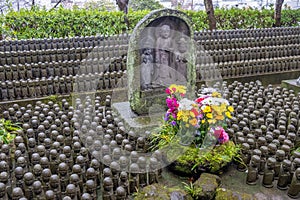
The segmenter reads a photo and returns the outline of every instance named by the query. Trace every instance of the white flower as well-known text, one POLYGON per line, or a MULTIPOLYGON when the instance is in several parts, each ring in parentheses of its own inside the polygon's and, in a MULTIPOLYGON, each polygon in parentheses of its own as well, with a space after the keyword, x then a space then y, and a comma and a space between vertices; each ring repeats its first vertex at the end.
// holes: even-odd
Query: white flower
POLYGON ((220 105, 224 103, 227 105, 229 105, 229 103, 226 99, 222 98, 214 97, 209 97, 205 99, 202 101, 202 104, 213 105, 220 105))
POLYGON ((195 102, 190 100, 186 98, 184 98, 179 101, 179 105, 178 110, 190 110, 194 107, 191 105, 195 104, 195 102))
POLYGON ((217 89, 213 88, 204 88, 201 92, 201 94, 205 95, 210 94, 214 93, 212 92, 217 92, 217 89))

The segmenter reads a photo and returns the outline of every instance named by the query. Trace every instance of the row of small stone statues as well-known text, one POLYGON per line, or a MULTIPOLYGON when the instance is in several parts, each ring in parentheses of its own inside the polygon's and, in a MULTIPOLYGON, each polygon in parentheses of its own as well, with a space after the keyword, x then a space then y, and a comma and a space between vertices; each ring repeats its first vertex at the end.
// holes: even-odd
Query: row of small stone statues
POLYGON ((262 59, 273 58, 282 57, 299 56, 300 54, 300 44, 294 44, 290 45, 268 46, 260 47, 256 47, 236 49, 214 50, 207 51, 206 53, 212 57, 215 63, 225 62, 232 61, 237 61, 257 59, 262 59))
MULTIPOLYGON (((83 74, 94 73, 108 71, 113 72, 122 70, 123 72, 126 68, 125 63, 121 60, 115 60, 115 63, 108 64, 111 61, 103 61, 107 63, 107 64, 103 63, 101 64, 101 60, 93 59, 95 60, 87 59, 80 62, 80 60, 65 62, 54 62, 36 63, 32 65, 28 64, 24 65, 10 65, 0 66, 0 81, 11 80, 9 81, 22 79, 24 80, 29 79, 40 78, 45 77, 45 78, 57 76, 83 74), (104 64, 108 66, 106 70, 104 67, 104 64)), ((299 56, 289 56, 291 57, 286 57, 270 59, 254 59, 250 61, 222 62, 217 65, 222 73, 222 76, 226 77, 239 76, 272 72, 281 71, 287 71, 297 69, 298 62, 299 60, 299 56), (234 72, 230 72, 226 73, 226 69, 234 72)), ((202 53, 202 57, 197 57, 197 63, 200 62, 203 64, 208 63, 213 63, 210 57, 202 53)), ((199 66, 196 67, 205 71, 205 65, 199 66)), ((217 60, 216 58, 213 59, 217 60)))
POLYGON ((300 40, 300 39, 299 35, 284 35, 282 36, 262 37, 263 38, 257 37, 258 38, 253 37, 245 38, 222 39, 207 40, 203 40, 197 41, 197 44, 207 50, 222 49, 236 49, 241 48, 256 47, 273 46, 284 45, 299 44, 300 40))
POLYGON ((68 61, 72 61, 77 59, 81 60, 86 58, 89 59, 95 59, 101 60, 99 59, 105 60, 109 58, 111 59, 120 57, 127 54, 127 46, 114 45, 116 46, 94 47, 78 48, 62 49, 40 50, 36 51, 30 50, 32 51, 8 51, 0 52, 0 65, 6 65, 17 64, 15 65, 21 64, 43 62, 51 62, 68 61))
MULTIPOLYGON (((84 75, 68 76, 64 76, 61 71, 56 71, 57 74, 61 73, 60 76, 37 79, 26 79, 18 81, 6 81, 1 83, 1 100, 8 100, 48 96, 54 94, 69 94, 73 92, 95 91, 105 89, 110 89, 122 87, 126 87, 127 80, 125 75, 127 71, 121 72, 123 71, 109 73, 109 72, 97 74, 97 73, 84 75)), ((225 62, 218 65, 211 65, 197 66, 197 76, 198 80, 212 80, 220 79, 220 77, 234 77, 257 74, 296 70, 300 60, 298 57, 290 57, 293 58, 274 59, 272 63, 271 61, 257 60, 253 61, 253 63, 249 62, 225 62)), ((14 79, 16 71, 9 72, 10 77, 0 71, 0 76, 2 80, 7 80, 14 79)), ((33 77, 32 71, 27 70, 25 75, 33 77)), ((80 67, 80 71, 83 70, 85 65, 80 67)), ((59 65, 54 65, 57 66, 54 70, 59 69, 59 65)), ((45 68, 43 69, 45 74, 47 72, 45 68)), ((68 68, 62 68, 66 70, 68 68)))
MULTIPOLYGON (((0 41, 0 52, 9 51, 26 51, 35 50, 58 49, 64 49, 92 47, 96 47, 122 45, 128 45, 129 35, 127 34, 120 35, 107 37, 99 36, 76 37, 72 38, 58 38, 40 39, 24 40, 0 41)), ((200 41, 200 43, 213 39, 217 39, 219 41, 223 39, 227 39, 242 38, 243 40, 246 38, 261 38, 278 36, 299 35, 299 28, 293 27, 287 28, 258 29, 237 30, 223 31, 217 30, 212 32, 208 31, 194 32, 194 38, 196 41, 200 41)), ((285 39, 273 40, 274 38, 270 41, 275 41, 284 42, 290 39, 285 39)), ((251 45, 252 42, 247 42, 247 46, 251 45)), ((235 44, 239 42, 233 42, 230 44, 235 44)), ((216 44, 213 44, 214 48, 216 48, 216 44)))
POLYGON ((126 71, 126 64, 121 60, 115 60, 115 57, 114 60, 105 60, 89 59, 80 61, 80 60, 69 61, 59 62, 41 62, 29 64, 9 65, 0 66, 0 81, 4 81, 9 80, 9 81, 18 80, 22 80, 40 78, 46 78, 58 76, 81 75, 92 73, 100 73, 126 71))
POLYGON ((241 29, 235 30, 237 29, 231 30, 215 30, 209 31, 211 30, 205 30, 198 32, 195 33, 195 38, 199 38, 204 40, 219 39, 230 39, 237 38, 264 37, 280 36, 289 35, 299 35, 300 31, 299 27, 275 27, 273 28, 265 28, 245 29, 241 29))
POLYGON ((197 80, 215 80, 220 79, 220 75, 224 78, 231 78, 245 76, 249 76, 265 74, 277 72, 287 72, 293 70, 299 70, 300 58, 299 56, 291 56, 293 57, 288 57, 269 59, 263 59, 251 60, 228 62, 222 62, 218 64, 213 64, 215 63, 210 64, 198 65, 196 66, 197 80))
MULTIPOLYGON (((70 61, 78 59, 81 60, 88 57, 92 59, 96 58, 99 59, 103 58, 104 59, 110 58, 114 60, 119 57, 126 54, 127 50, 127 45, 123 46, 115 45, 117 46, 97 47, 80 48, 60 49, 54 49, 43 51, 25 51, 21 52, 13 51, 0 52, 0 65, 8 64, 9 65, 14 64, 18 65, 19 64, 43 62, 55 62, 63 60, 64 61, 70 61)), ((287 38, 283 39, 273 38, 270 39, 270 42, 262 45, 256 44, 257 39, 253 39, 253 41, 247 41, 246 43, 243 37, 241 41, 246 44, 242 46, 229 46, 223 49, 227 51, 233 51, 229 49, 243 48, 246 49, 250 47, 267 46, 273 46, 275 42, 284 42, 284 44, 278 44, 278 46, 284 46, 280 48, 285 48, 288 52, 288 49, 299 49, 297 48, 291 48, 285 45, 292 45, 299 44, 299 38, 297 34, 294 40, 287 38)), ((204 49, 213 51, 211 56, 218 54, 217 50, 220 45, 222 46, 226 44, 232 44, 236 45, 239 44, 238 41, 227 41, 217 40, 215 41, 202 41, 206 43, 201 42, 198 44, 203 45, 204 49)), ((246 50, 240 49, 239 51, 242 52, 246 50)), ((277 56, 281 56, 283 54, 279 53, 277 56)), ((277 50, 275 51, 275 55, 276 57, 277 50)), ((275 47, 267 47, 272 49, 275 47)), ((266 40, 266 38, 263 39, 266 40)), ((233 53, 236 54, 236 52, 233 53)))
POLYGON ((58 49, 62 49, 69 48, 67 49, 75 48, 98 47, 96 46, 102 47, 106 46, 123 45, 128 45, 129 35, 127 34, 122 34, 120 35, 107 37, 99 36, 92 36, 68 38, 49 38, 41 39, 19 40, 0 40, 0 52, 9 51, 27 51, 34 50, 32 51, 41 50, 58 49))
POLYGON ((228 133, 233 136, 235 142, 241 145, 242 149, 241 154, 242 161, 237 166, 240 171, 247 171, 247 177, 246 182, 250 185, 254 185, 258 183, 260 174, 263 186, 269 188, 275 185, 282 190, 287 190, 287 194, 293 198, 298 198, 300 194, 300 153, 296 151, 292 151, 300 140, 300 126, 299 105, 300 95, 296 96, 294 92, 280 87, 273 88, 272 86, 264 87, 259 83, 252 83, 243 85, 240 83, 235 82, 225 92, 235 108, 235 112, 234 117, 230 120, 228 133))
POLYGON ((38 79, 31 79, 16 81, 9 81, 1 82, 0 95, 0 99, 5 101, 8 100, 16 100, 30 98, 36 98, 48 96, 53 95, 69 95, 73 92, 96 92, 100 90, 104 90, 118 88, 123 88, 127 86, 127 79, 126 72, 118 71, 120 72, 104 73, 97 74, 99 73, 84 75, 54 77, 38 79))

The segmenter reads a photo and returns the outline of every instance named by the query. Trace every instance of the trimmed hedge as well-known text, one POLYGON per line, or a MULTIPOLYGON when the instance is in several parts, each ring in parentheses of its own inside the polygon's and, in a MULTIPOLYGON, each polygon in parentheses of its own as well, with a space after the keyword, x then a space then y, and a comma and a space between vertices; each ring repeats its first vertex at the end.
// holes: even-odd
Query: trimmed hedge
MULTIPOLYGON (((128 31, 130 32, 134 28, 138 21, 151 11, 130 11, 128 17, 130 24, 129 31, 124 22, 124 14, 119 11, 109 11, 89 10, 76 8, 72 10, 60 7, 54 10, 49 11, 36 7, 32 9, 22 9, 18 12, 16 11, 11 11, 4 16, 0 16, 0 25, 1 23, 0 32, 1 33, 8 38, 17 39, 42 38, 74 37, 75 36, 108 35, 119 34, 128 31)), ((265 9, 261 10, 253 9, 239 9, 235 8, 227 9, 222 8, 215 10, 218 29, 236 29, 263 28, 272 27, 274 22, 273 17, 274 13, 273 9, 265 9)), ((184 11, 190 16, 194 24, 194 28, 197 32, 208 28, 208 21, 205 11, 184 11)), ((284 9, 282 12, 282 26, 296 26, 300 20, 300 9, 296 10, 284 9)))

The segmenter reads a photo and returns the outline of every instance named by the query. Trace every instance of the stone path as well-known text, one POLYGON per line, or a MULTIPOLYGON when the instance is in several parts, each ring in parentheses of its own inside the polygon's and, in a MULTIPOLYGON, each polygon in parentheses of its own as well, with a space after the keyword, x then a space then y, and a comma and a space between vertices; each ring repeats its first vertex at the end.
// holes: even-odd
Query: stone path
POLYGON ((260 174, 258 184, 253 186, 246 184, 246 179, 247 173, 245 172, 240 172, 235 169, 234 166, 230 166, 229 170, 223 174, 221 175, 222 183, 221 187, 234 191, 238 192, 251 194, 255 196, 258 200, 292 200, 292 198, 289 198, 286 193, 288 191, 284 191, 277 189, 277 181, 274 181, 274 187, 272 188, 266 188, 262 186, 262 177, 260 174))

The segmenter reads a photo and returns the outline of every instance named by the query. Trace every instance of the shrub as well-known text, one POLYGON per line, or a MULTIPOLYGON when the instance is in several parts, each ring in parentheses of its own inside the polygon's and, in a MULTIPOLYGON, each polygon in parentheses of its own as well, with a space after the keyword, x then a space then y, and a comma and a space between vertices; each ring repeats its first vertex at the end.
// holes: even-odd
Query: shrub
MULTIPOLYGON (((12 10, 5 15, 0 15, 0 33, 9 38, 16 39, 45 38, 71 37, 78 36, 103 35, 113 35, 132 31, 138 21, 151 11, 148 10, 129 11, 128 16, 130 25, 129 29, 124 22, 124 13, 119 11, 103 11, 95 9, 80 9, 75 7, 73 10, 65 9, 61 7, 48 11, 43 8, 34 7, 33 9, 22 9, 18 12, 12 10)), ((236 29, 263 28, 272 27, 274 22, 273 18, 274 12, 273 8, 259 10, 250 8, 244 9, 232 8, 228 9, 224 8, 220 8, 215 10, 218 29, 236 29)), ((191 17, 195 31, 200 31, 204 29, 208 29, 208 19, 205 11, 184 11, 191 17)), ((282 26, 296 26, 300 20, 300 10, 292 10, 286 7, 282 12, 282 26)))
POLYGON ((18 124, 12 123, 10 120, 0 119, 0 141, 4 143, 4 144, 8 144, 12 142, 14 139, 17 133, 17 131, 21 129, 18 124))

